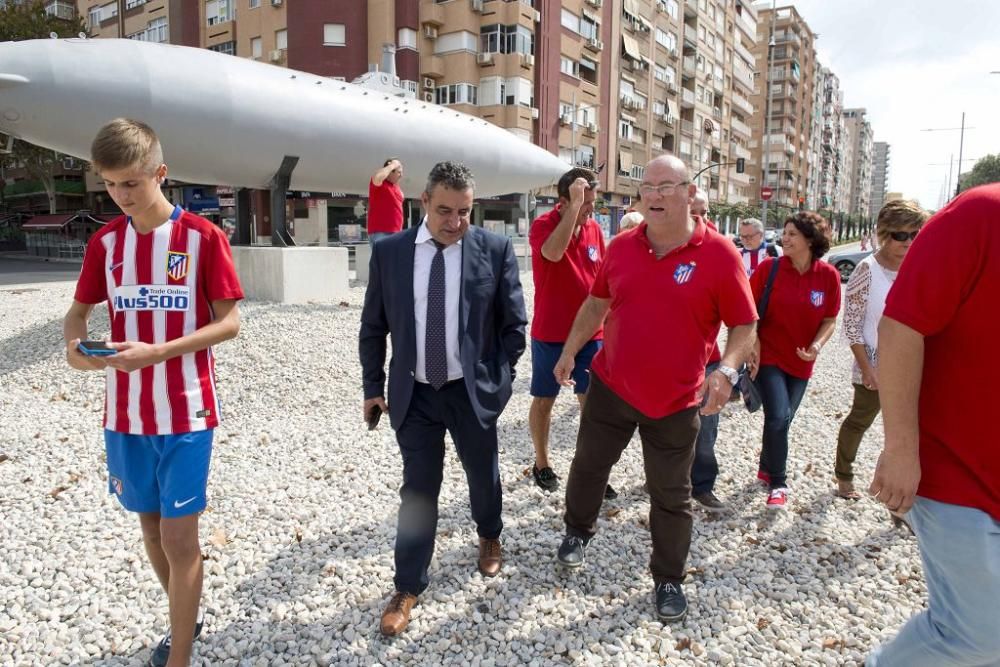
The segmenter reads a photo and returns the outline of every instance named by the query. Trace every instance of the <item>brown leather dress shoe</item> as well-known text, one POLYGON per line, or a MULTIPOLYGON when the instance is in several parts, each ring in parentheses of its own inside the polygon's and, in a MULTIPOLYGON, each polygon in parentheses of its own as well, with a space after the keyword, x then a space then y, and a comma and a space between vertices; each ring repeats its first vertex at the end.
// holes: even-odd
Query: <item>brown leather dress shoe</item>
POLYGON ((503 562, 501 548, 501 544, 499 539, 492 539, 480 538, 479 543, 479 557, 478 566, 479 570, 484 576, 493 577, 499 574, 503 562))
POLYGON ((416 595, 396 591, 382 614, 380 629, 384 636, 395 636, 401 633, 408 626, 411 611, 417 600, 416 595))

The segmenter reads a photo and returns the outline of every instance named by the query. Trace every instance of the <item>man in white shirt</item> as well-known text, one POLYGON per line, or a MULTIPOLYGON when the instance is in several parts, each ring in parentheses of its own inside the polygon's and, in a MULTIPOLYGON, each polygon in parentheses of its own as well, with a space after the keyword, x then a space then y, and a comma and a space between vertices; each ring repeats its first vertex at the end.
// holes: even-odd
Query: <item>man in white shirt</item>
POLYGON ((760 220, 753 218, 748 218, 740 220, 739 237, 743 245, 742 252, 742 259, 748 278, 757 268, 767 257, 779 257, 783 254, 781 248, 774 243, 768 244, 764 237, 764 227, 760 220))

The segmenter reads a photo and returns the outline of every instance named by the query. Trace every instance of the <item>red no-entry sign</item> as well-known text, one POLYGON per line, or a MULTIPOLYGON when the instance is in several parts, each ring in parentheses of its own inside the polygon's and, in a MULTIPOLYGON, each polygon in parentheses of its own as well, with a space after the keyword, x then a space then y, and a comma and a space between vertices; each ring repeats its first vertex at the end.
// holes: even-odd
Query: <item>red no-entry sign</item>
POLYGON ((773 190, 769 187, 765 186, 761 188, 760 194, 760 198, 765 201, 767 201, 771 199, 773 195, 773 190))

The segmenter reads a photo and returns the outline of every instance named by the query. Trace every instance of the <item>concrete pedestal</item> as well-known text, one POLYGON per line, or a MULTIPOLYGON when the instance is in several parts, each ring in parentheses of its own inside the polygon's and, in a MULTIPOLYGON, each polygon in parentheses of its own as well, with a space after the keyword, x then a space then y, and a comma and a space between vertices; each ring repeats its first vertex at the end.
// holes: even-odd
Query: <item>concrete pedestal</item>
POLYGON ((349 261, 347 248, 337 247, 293 247, 285 248, 236 246, 232 248, 236 268, 246 295, 250 299, 293 304, 303 304, 311 302, 334 302, 344 297, 349 291, 348 265, 349 261))
POLYGON ((356 280, 362 283, 367 284, 369 277, 369 266, 371 255, 371 247, 370 243, 354 244, 356 280))

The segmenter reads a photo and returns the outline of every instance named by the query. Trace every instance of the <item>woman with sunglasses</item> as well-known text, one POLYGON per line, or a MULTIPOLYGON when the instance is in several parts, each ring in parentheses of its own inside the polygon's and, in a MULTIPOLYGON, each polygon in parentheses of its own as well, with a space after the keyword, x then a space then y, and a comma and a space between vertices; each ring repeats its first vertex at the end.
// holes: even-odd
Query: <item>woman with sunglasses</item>
POLYGON ((769 489, 767 509, 786 510, 789 493, 786 482, 789 429, 804 394, 818 354, 833 333, 841 301, 839 272, 829 264, 819 260, 830 248, 831 230, 826 220, 816 213, 803 211, 786 219, 782 236, 784 257, 766 259, 751 276, 750 281, 755 301, 760 304, 768 282, 772 281, 768 307, 758 326, 758 337, 748 365, 761 395, 764 414, 764 425, 758 477, 769 489))
POLYGON ((853 484, 853 465, 862 438, 880 411, 877 372, 877 329, 885 307, 886 298, 910 245, 929 215, 913 201, 895 200, 887 203, 879 213, 876 225, 876 235, 879 241, 879 249, 861 261, 851 276, 845 289, 844 333, 854 357, 852 376, 854 395, 852 409, 840 428, 835 464, 835 475, 838 487, 836 493, 841 498, 855 500, 860 497, 853 484))

